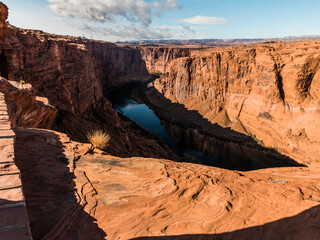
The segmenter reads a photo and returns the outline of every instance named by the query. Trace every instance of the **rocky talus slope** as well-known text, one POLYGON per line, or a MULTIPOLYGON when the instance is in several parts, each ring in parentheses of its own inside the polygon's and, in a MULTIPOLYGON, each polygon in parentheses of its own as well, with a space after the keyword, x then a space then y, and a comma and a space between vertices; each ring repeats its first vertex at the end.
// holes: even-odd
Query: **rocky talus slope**
POLYGON ((176 59, 170 63, 171 67, 160 79, 155 82, 155 87, 167 98, 174 102, 182 103, 187 109, 197 111, 212 123, 248 134, 264 145, 273 148, 294 159, 307 164, 316 164, 320 155, 320 125, 320 104, 319 98, 320 76, 319 66, 320 54, 320 41, 303 41, 305 42, 282 43, 270 43, 245 46, 211 49, 208 54, 202 53, 197 56, 176 59))

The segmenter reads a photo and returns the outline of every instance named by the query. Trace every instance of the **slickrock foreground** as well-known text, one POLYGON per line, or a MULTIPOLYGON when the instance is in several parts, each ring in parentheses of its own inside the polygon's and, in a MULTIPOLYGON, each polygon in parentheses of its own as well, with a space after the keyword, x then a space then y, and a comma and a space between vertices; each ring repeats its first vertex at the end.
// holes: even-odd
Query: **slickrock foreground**
POLYGON ((9 240, 16 239, 27 240, 31 238, 25 202, 22 189, 22 185, 20 177, 20 172, 14 161, 15 157, 14 150, 15 134, 11 129, 9 118, 7 111, 7 104, 6 106, 4 95, 0 92, 0 240, 9 240))
POLYGON ((73 142, 64 134, 47 130, 33 129, 19 129, 15 131, 17 136, 16 151, 17 164, 21 171, 31 229, 34 239, 49 239, 59 236, 63 239, 222 239, 318 239, 319 234, 320 168, 279 168, 245 172, 231 171, 188 163, 176 163, 168 160, 141 158, 130 158, 126 159, 105 155, 97 149, 94 154, 83 155, 90 145, 73 142))

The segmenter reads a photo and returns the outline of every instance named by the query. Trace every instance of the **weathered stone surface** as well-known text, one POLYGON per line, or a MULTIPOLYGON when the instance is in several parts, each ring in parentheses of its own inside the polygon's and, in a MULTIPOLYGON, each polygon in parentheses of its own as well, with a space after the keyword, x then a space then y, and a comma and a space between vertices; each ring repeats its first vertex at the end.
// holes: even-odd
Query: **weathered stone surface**
POLYGON ((0 2, 0 42, 4 40, 6 36, 8 28, 6 20, 7 20, 8 14, 8 10, 7 6, 0 2))
POLYGON ((144 61, 142 61, 140 51, 127 48, 122 48, 110 43, 95 41, 83 40, 79 38, 64 36, 52 35, 40 31, 30 30, 24 30, 10 26, 8 33, 7 40, 0 44, 0 48, 6 60, 3 64, 7 66, 7 73, 1 75, 10 80, 28 82, 36 90, 35 95, 47 98, 50 104, 61 110, 66 110, 73 113, 82 113, 98 103, 103 96, 103 91, 111 87, 119 86, 125 83, 137 81, 146 81, 150 78, 147 72, 144 61))
MULTIPOLYGON (((6 159, 5 158, 6 162, 0 162, 0 177, 2 176, 13 175, 18 174, 19 176, 20 172, 19 170, 16 166, 13 161, 11 162, 8 161, 11 159, 6 159)), ((4 158, 3 155, 2 157, 4 158)), ((13 156, 13 153, 12 154, 13 156)))
POLYGON ((0 176, 0 191, 2 190, 18 188, 21 187, 21 183, 20 176, 16 174, 14 175, 4 175, 0 176))
MULTIPOLYGON (((13 81, 9 81, 1 76, 0 78, 0 91, 4 93, 6 97, 6 101, 8 105, 7 109, 9 116, 4 117, 3 120, 8 120, 10 115, 11 126, 14 128, 17 126, 29 127, 33 127, 50 128, 55 120, 57 112, 56 108, 49 104, 47 99, 36 96, 35 91, 30 84, 26 84, 13 81)), ((1 114, 0 116, 0 121, 2 121, 1 114)))
MULTIPOLYGON (((25 30, 10 26, 7 40, 0 45, 6 60, 3 65, 7 71, 2 74, 3 78, 0 78, 0 90, 5 93, 12 127, 52 128, 67 133, 75 140, 87 142, 86 134, 93 130, 102 129, 112 135, 110 144, 114 146, 109 153, 124 157, 133 156, 141 156, 174 158, 174 154, 155 137, 147 133, 142 136, 143 130, 135 126, 128 121, 122 121, 113 109, 111 104, 104 96, 109 90, 133 82, 147 82, 150 78, 139 51, 129 48, 123 48, 110 43, 85 40, 73 37, 53 35, 39 31, 25 30)), ((0 130, 9 128, 0 125, 0 130)))
POLYGON ((317 162, 319 154, 320 119, 318 85, 319 75, 320 41, 304 41, 306 42, 282 43, 271 43, 243 46, 211 49, 208 53, 197 56, 177 59, 171 63, 171 71, 155 82, 155 87, 166 97, 174 102, 179 102, 191 110, 196 110, 205 118, 213 123, 217 123, 224 127, 229 127, 233 128, 232 124, 239 122, 249 134, 262 141, 264 145, 277 149, 282 153, 307 164, 317 162), (216 118, 223 108, 231 122, 228 126, 216 118))
POLYGON ((7 230, 1 232, 1 239, 6 240, 18 239, 21 240, 31 240, 30 233, 28 226, 21 226, 17 228, 7 228, 7 230))
MULTIPOLYGON (((20 172, 14 162, 15 156, 14 152, 15 134, 11 129, 9 117, 7 110, 5 95, 2 91, 4 87, 3 81, 0 80, 0 217, 0 239, 6 240, 17 239, 29 240, 32 239, 29 227, 29 223, 22 189, 22 185, 20 176, 20 172)), ((8 15, 3 13, 4 8, 7 12, 7 7, 0 2, 0 42, 5 37, 1 35, 6 33, 6 29, 3 29, 6 25, 5 21, 8 15)), ((2 62, 0 62, 0 74, 3 74, 4 67, 2 62)))
POLYGON ((28 223, 28 220, 26 212, 26 208, 24 204, 20 205, 19 204, 17 205, 18 204, 14 205, 0 206, 0 215, 2 216, 0 219, 0 229, 3 228, 13 226, 25 226, 27 229, 28 227, 29 226, 24 224, 28 223))
POLYGON ((31 228, 35 240, 44 237, 53 238, 59 236, 63 239, 71 239, 75 237, 85 239, 223 239, 316 239, 319 234, 319 208, 320 192, 318 186, 320 182, 320 168, 277 168, 246 172, 231 171, 188 163, 178 163, 166 160, 145 158, 132 158, 124 159, 108 155, 98 150, 91 154, 83 155, 90 146, 71 141, 66 135, 51 131, 20 129, 17 132, 17 163, 22 172, 22 178, 25 189, 27 208, 31 222, 31 228), (31 137, 35 141, 28 141, 31 137), (43 150, 47 154, 40 154, 43 150))
POLYGON ((207 47, 184 47, 164 46, 162 47, 138 47, 142 55, 142 59, 146 62, 146 66, 149 72, 155 74, 162 74, 170 72, 171 66, 175 59, 186 57, 190 57, 197 56, 203 53, 207 53, 213 51, 213 48, 207 47))

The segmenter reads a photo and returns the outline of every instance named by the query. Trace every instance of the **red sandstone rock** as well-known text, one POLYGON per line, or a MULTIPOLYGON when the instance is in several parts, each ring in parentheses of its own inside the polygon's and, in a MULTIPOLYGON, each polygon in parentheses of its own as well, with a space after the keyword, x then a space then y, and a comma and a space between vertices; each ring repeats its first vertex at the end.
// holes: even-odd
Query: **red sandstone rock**
POLYGON ((0 2, 0 42, 4 40, 6 36, 8 28, 6 20, 7 20, 8 14, 8 10, 7 6, 0 2))
POLYGON ((44 238, 53 239, 58 236, 63 239, 136 239, 285 239, 317 239, 319 235, 319 208, 320 192, 318 186, 320 182, 320 168, 287 168, 269 169, 247 172, 228 171, 216 168, 187 163, 176 163, 168 160, 141 158, 124 159, 111 156, 99 151, 92 154, 82 155, 90 146, 71 141, 66 135, 51 131, 36 129, 32 130, 20 129, 16 131, 17 137, 16 154, 18 166, 21 170, 32 233, 35 240, 44 238))
POLYGON ((98 103, 103 96, 103 91, 107 91, 111 87, 115 87, 120 86, 125 83, 136 81, 145 81, 150 78, 145 67, 145 63, 141 59, 139 51, 127 48, 122 48, 110 43, 95 41, 84 40, 73 37, 53 35, 38 31, 21 29, 10 26, 7 39, 6 41, 0 44, 1 53, 4 56, 1 63, 3 66, 2 76, 10 80, 18 81, 22 80, 28 83, 31 83, 37 95, 48 98, 50 104, 60 109, 66 110, 73 113, 82 113, 98 103))
POLYGON ((196 56, 203 52, 209 51, 213 48, 191 47, 175 47, 139 47, 140 53, 141 51, 142 58, 146 63, 147 70, 151 73, 158 74, 162 74, 170 71, 171 65, 174 60, 178 58, 196 56))
POLYGON ((53 128, 68 133, 74 140, 87 142, 86 134, 90 131, 102 128, 111 135, 111 143, 113 147, 109 153, 124 157, 133 156, 142 156, 174 158, 173 153, 155 137, 141 134, 142 130, 130 126, 133 124, 121 120, 113 109, 111 103, 103 96, 112 88, 116 88, 132 82, 147 82, 150 78, 139 50, 119 47, 114 44, 98 41, 83 40, 75 37, 61 36, 49 34, 39 31, 21 29, 10 26, 7 40, 0 44, 1 57, 0 62, 0 74, 11 81, 7 82, 3 77, 0 86, 4 91, 8 100, 12 122, 20 127, 32 127, 51 128, 54 120, 53 128), (30 89, 19 89, 31 83, 30 89))
POLYGON ((320 130, 319 94, 320 70, 319 72, 320 41, 303 41, 305 42, 259 44, 250 46, 245 46, 221 48, 212 48, 208 53, 197 56, 177 59, 171 63, 171 69, 160 79, 156 81, 155 86, 166 97, 175 102, 183 103, 189 110, 196 110, 214 124, 217 116, 221 109, 225 109, 226 113, 232 124, 239 122, 245 127, 245 131, 261 140, 267 146, 275 148, 281 152, 297 160, 308 164, 317 162, 320 148, 319 143, 320 130))
POLYGON ((11 125, 14 129, 17 126, 29 127, 33 128, 37 127, 42 128, 51 128, 52 125, 56 117, 57 111, 53 106, 49 105, 48 100, 45 98, 36 96, 30 84, 21 83, 12 81, 9 81, 4 78, 0 77, 0 92, 5 94, 8 107, 8 112, 10 117, 11 125))

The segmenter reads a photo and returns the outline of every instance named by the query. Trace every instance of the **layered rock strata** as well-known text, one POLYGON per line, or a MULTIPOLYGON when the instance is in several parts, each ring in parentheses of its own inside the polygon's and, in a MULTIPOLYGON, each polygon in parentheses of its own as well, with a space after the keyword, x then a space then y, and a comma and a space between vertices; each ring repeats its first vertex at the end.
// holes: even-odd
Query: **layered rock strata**
POLYGON ((190 57, 199 55, 200 53, 209 51, 213 48, 204 47, 206 48, 198 47, 167 47, 138 47, 142 55, 142 59, 146 62, 146 66, 149 72, 155 74, 162 74, 170 71, 171 65, 174 60, 179 58, 186 57, 190 57))
POLYGON ((4 94, 0 93, 0 217, 0 239, 15 239, 28 240, 32 239, 30 233, 29 224, 26 207, 21 180, 21 173, 15 163, 15 154, 14 150, 15 138, 15 133, 12 131, 9 118, 7 111, 7 105, 5 101, 4 94))
MULTIPOLYGON (((15 138, 15 133, 12 131, 5 96, 2 92, 4 90, 2 87, 2 79, 0 79, 0 155, 0 229, 0 239, 15 239, 28 240, 32 239, 31 237, 26 207, 21 180, 21 173, 15 163, 15 154, 14 150, 15 138)), ((7 27, 6 21, 8 14, 8 8, 0 1, 0 42, 6 37, 7 27)))
POLYGON ((53 35, 39 31, 31 30, 25 30, 10 26, 8 33, 7 40, 0 44, 1 54, 1 65, 5 66, 0 75, 10 80, 21 81, 32 84, 33 88, 37 91, 37 95, 48 98, 50 104, 62 110, 66 110, 73 113, 82 113, 99 102, 103 96, 103 91, 108 89, 108 88, 135 81, 147 81, 150 77, 147 73, 144 62, 142 61, 139 51, 126 48, 122 48, 110 43, 84 40, 73 37, 53 35))
POLYGON ((8 10, 7 6, 0 2, 0 42, 4 40, 7 34, 8 26, 6 21, 8 16, 8 10))
POLYGON ((188 110, 197 110, 201 115, 212 123, 239 131, 238 125, 244 126, 239 130, 248 134, 254 138, 260 140, 261 144, 275 149, 295 159, 308 164, 317 162, 319 154, 320 134, 319 88, 320 76, 319 66, 320 52, 320 41, 306 41, 304 42, 259 44, 255 45, 212 49, 210 54, 177 59, 171 63, 170 71, 161 78, 155 82, 155 87, 167 98, 174 102, 182 103, 188 110))
POLYGON ((113 109, 109 101, 104 97, 109 90, 131 83, 149 81, 150 76, 147 71, 139 51, 128 48, 119 47, 111 43, 89 40, 72 37, 48 34, 40 31, 20 29, 9 25, 7 40, 0 44, 1 87, 9 101, 9 110, 13 126, 51 128, 67 133, 74 139, 80 141, 87 141, 86 134, 93 130, 102 129, 112 135, 110 144, 114 146, 109 152, 123 157, 134 156, 164 157, 174 159, 174 154, 163 143, 159 138, 145 131, 126 119, 121 119, 113 109))

